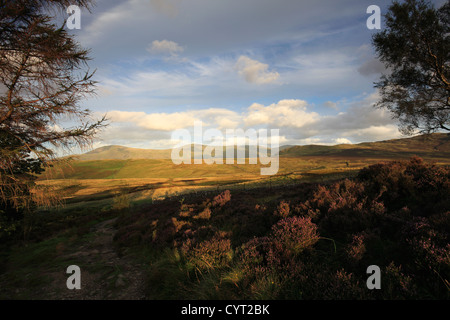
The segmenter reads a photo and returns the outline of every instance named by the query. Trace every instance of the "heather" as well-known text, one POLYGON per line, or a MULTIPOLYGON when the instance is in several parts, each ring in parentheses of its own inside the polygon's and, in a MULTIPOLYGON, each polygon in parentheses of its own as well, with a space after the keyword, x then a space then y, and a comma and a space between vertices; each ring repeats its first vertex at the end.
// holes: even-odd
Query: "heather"
POLYGON ((450 205, 449 168, 435 165, 416 157, 406 161, 394 161, 372 165, 360 170, 355 178, 332 181, 320 184, 305 183, 294 186, 241 190, 230 190, 166 199, 130 212, 124 211, 116 222, 118 230, 114 238, 115 247, 123 254, 133 254, 145 269, 146 296, 150 299, 448 299, 450 290, 450 205), (365 272, 371 264, 381 268, 381 290, 369 290, 365 284, 369 275, 365 272))

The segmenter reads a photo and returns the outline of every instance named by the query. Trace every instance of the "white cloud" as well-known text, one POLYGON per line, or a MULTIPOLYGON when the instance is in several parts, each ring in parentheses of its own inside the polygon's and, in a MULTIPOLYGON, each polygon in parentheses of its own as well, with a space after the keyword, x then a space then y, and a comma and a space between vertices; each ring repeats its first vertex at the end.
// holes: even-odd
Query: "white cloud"
POLYGON ((315 122, 311 124, 306 124, 301 130, 296 133, 302 138, 322 136, 324 140, 337 143, 336 136, 343 137, 355 143, 366 141, 375 141, 392 139, 401 137, 396 121, 392 119, 390 113, 384 109, 379 109, 374 107, 375 102, 379 99, 379 94, 376 92, 366 96, 361 99, 350 104, 347 109, 335 115, 322 116, 315 122))
POLYGON ((163 54, 178 55, 178 54, 183 52, 184 48, 182 47, 177 43, 173 41, 165 40, 155 40, 147 47, 147 51, 153 54, 163 54))
POLYGON ((163 132, 159 131, 145 130, 130 123, 118 125, 118 124, 109 126, 100 132, 94 144, 94 148, 109 145, 121 145, 131 147, 140 148, 163 149, 168 149, 173 147, 173 141, 171 141, 170 132, 163 132))
POLYGON ((120 122, 125 123, 135 123, 138 127, 150 130, 171 131, 186 127, 198 120, 189 112, 161 113, 157 113, 147 114, 144 112, 112 111, 108 113, 108 118, 112 121, 118 123, 120 122))
MULTIPOLYGON (((192 127, 195 121, 202 121, 204 128, 213 128, 221 130, 241 128, 244 129, 251 128, 255 128, 262 125, 271 128, 284 128, 289 127, 298 129, 305 125, 320 120, 320 116, 316 113, 307 111, 308 104, 305 100, 286 99, 270 105, 266 106, 256 103, 251 105, 241 113, 229 109, 221 108, 198 109, 183 112, 161 113, 156 113, 134 112, 114 110, 107 113, 107 117, 112 121, 112 127, 126 127, 131 131, 126 133, 127 136, 131 136, 133 131, 137 132, 143 130, 151 132, 167 132, 179 129, 192 127)), ((142 133, 136 133, 139 137, 142 133)), ((288 141, 284 137, 282 141, 288 141)))
POLYGON ((338 138, 336 139, 335 140, 336 144, 352 144, 352 143, 349 139, 345 138, 338 138))
POLYGON ((234 111, 228 109, 220 108, 208 108, 210 109, 199 110, 195 110, 191 111, 193 115, 200 119, 207 125, 212 126, 220 130, 227 129, 232 129, 238 127, 240 124, 242 119, 241 115, 234 111))
POLYGON ((343 132, 350 130, 367 128, 371 126, 379 126, 390 125, 395 123, 388 111, 384 109, 380 109, 373 107, 379 98, 379 94, 375 92, 372 94, 368 95, 357 101, 352 102, 347 108, 347 109, 335 115, 326 116, 322 116, 320 122, 315 124, 314 128, 310 127, 311 130, 316 130, 319 132, 335 133, 336 131, 343 132))
POLYGON ((250 106, 244 119, 245 125, 250 126, 265 124, 281 128, 284 127, 289 127, 300 128, 307 124, 311 124, 319 120, 320 116, 314 112, 308 112, 307 109, 308 104, 306 101, 293 99, 287 100, 282 100, 277 103, 266 106, 256 103, 250 106))
POLYGON ((398 129, 398 126, 394 124, 387 124, 385 125, 373 125, 366 128, 354 129, 343 133, 347 135, 354 137, 354 139, 361 142, 366 141, 379 141, 392 139, 401 138, 402 136, 398 129))
POLYGON ((269 66, 256 60, 250 58, 242 55, 237 61, 235 67, 239 74, 239 75, 243 76, 246 81, 250 83, 261 84, 266 84, 274 82, 280 77, 279 73, 274 71, 268 71, 269 66))
POLYGON ((306 100, 292 99, 285 99, 269 105, 253 103, 241 112, 237 112, 226 108, 195 109, 181 112, 161 113, 132 112, 115 110, 107 114, 112 123, 109 135, 103 135, 105 139, 117 142, 119 138, 137 143, 146 137, 150 140, 155 139, 165 146, 170 142, 162 143, 161 141, 168 137, 169 132, 178 129, 192 129, 195 121, 202 121, 204 130, 211 128, 225 132, 225 129, 245 129, 263 127, 280 130, 281 142, 291 144, 348 144, 369 141, 376 141, 392 139, 401 137, 396 124, 385 110, 377 109, 372 106, 379 94, 374 93, 354 102, 344 110, 335 115, 324 116, 310 110, 311 106, 306 100), (114 128, 116 135, 112 134, 114 128))

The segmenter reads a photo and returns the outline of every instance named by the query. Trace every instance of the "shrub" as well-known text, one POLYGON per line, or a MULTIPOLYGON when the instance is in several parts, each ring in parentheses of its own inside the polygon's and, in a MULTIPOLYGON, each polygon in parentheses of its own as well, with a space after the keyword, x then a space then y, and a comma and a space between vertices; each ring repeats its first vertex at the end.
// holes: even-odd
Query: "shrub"
POLYGON ((348 234, 354 234, 378 225, 380 214, 384 213, 385 209, 383 204, 374 200, 370 200, 365 191, 365 185, 360 182, 346 179, 327 186, 319 186, 317 190, 309 200, 303 205, 297 207, 301 215, 308 216, 317 220, 321 230, 326 230, 326 233, 336 237, 346 238, 348 234))
POLYGON ((424 162, 421 158, 414 157, 409 161, 395 161, 388 163, 381 163, 370 166, 361 170, 357 176, 358 180, 365 184, 367 194, 373 198, 376 198, 383 202, 385 206, 391 210, 398 210, 405 206, 411 209, 412 213, 416 215, 428 215, 433 212, 447 210, 450 202, 450 169, 447 167, 439 167, 435 165, 424 162))
POLYGON ((172 245, 174 240, 177 233, 177 227, 174 223, 174 220, 170 218, 171 219, 159 220, 157 226, 152 232, 152 244, 158 246, 163 246, 172 245))
POLYGON ((244 267, 248 267, 250 268, 256 266, 261 266, 266 263, 265 258, 265 254, 270 248, 270 238, 266 237, 257 237, 259 238, 254 238, 243 245, 242 244, 242 249, 240 258, 243 263, 244 267))
POLYGON ((115 196, 114 195, 112 209, 116 210, 120 210, 127 209, 130 207, 130 199, 128 194, 120 194, 115 196))
POLYGON ((396 266, 393 261, 386 267, 382 277, 382 283, 383 297, 386 299, 393 299, 397 300, 410 299, 414 299, 417 295, 417 288, 413 281, 411 277, 404 274, 402 270, 401 266, 396 266))
POLYGON ((288 216, 290 212, 290 209, 289 202, 282 200, 284 201, 281 201, 277 208, 277 209, 274 213, 275 216, 279 217, 284 218, 288 216))
POLYGON ((194 212, 194 205, 181 204, 180 209, 179 215, 180 217, 187 218, 192 216, 194 212))
POLYGON ((291 278, 299 275, 302 265, 298 257, 304 250, 313 246, 318 240, 317 226, 311 222, 310 218, 298 217, 296 216, 283 219, 273 226, 272 233, 268 236, 254 238, 243 245, 240 252, 239 259, 241 261, 247 281, 252 281, 263 278, 277 279, 282 282, 291 278))
POLYGON ((273 233, 274 243, 276 246, 280 246, 281 253, 283 253, 295 256, 299 254, 304 250, 315 244, 319 240, 319 235, 317 232, 317 226, 311 222, 311 219, 307 217, 299 217, 295 216, 286 218, 278 222, 272 229, 273 233))
POLYGON ((350 261, 359 262, 362 258, 366 251, 366 246, 364 242, 365 238, 365 234, 357 234, 352 237, 352 241, 350 245, 348 245, 348 247, 346 251, 348 258, 350 261))
POLYGON ((410 257, 416 268, 416 272, 424 276, 428 274, 428 279, 433 280, 423 284, 427 286, 431 285, 434 286, 433 291, 437 290, 441 290, 445 291, 450 289, 449 281, 450 277, 450 247, 448 234, 435 230, 425 218, 420 217, 413 220, 404 230, 404 240, 409 246, 410 257))
POLYGON ((211 211, 209 207, 207 207, 198 214, 193 217, 195 219, 202 219, 209 220, 211 216, 211 211))
POLYGON ((231 194, 229 190, 225 190, 225 191, 214 197, 212 201, 212 206, 217 206, 221 207, 223 206, 231 200, 231 194))
POLYGON ((310 207, 318 208, 323 215, 332 211, 352 209, 352 210, 361 208, 365 200, 364 185, 355 181, 345 179, 329 186, 323 185, 319 185, 316 192, 313 195, 306 203, 310 207))
POLYGON ((342 268, 334 273, 329 272, 328 274, 324 272, 320 273, 316 273, 315 282, 317 287, 322 289, 318 292, 311 292, 308 298, 316 296, 320 299, 333 300, 337 300, 364 299, 367 294, 367 289, 365 288, 365 284, 361 284, 355 276, 342 268))
POLYGON ((157 257, 161 248, 179 251, 179 256, 173 264, 173 270, 181 270, 177 277, 183 278, 183 290, 191 293, 191 285, 205 288, 204 292, 218 292, 226 281, 221 277, 231 270, 238 275, 232 281, 236 298, 289 299, 366 299, 373 298, 390 299, 449 298, 450 260, 449 252, 450 204, 449 169, 425 163, 420 159, 414 158, 409 161, 396 161, 374 165, 361 170, 357 178, 335 181, 324 185, 308 184, 282 191, 274 197, 261 197, 260 190, 253 192, 235 192, 232 201, 229 189, 212 198, 194 197, 188 203, 164 201, 152 205, 144 212, 119 217, 117 241, 130 245, 143 244, 159 249, 153 251, 157 257), (369 291, 366 286, 366 267, 371 264, 377 264, 382 269, 382 290, 369 291), (327 243, 318 239, 331 239, 334 244, 334 253, 327 243))
POLYGON ((196 245, 192 247, 192 242, 187 242, 182 246, 181 251, 190 265, 197 270, 209 270, 217 268, 221 268, 225 266, 232 260, 233 254, 231 247, 231 243, 229 239, 224 239, 219 236, 216 236, 211 239, 200 242, 196 245))

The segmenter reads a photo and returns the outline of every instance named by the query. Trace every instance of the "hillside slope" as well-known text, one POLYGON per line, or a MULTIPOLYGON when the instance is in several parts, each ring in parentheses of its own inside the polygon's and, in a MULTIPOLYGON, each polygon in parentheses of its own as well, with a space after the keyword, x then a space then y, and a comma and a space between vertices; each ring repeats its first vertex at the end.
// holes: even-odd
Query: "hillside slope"
POLYGON ((171 150, 167 149, 160 150, 152 149, 147 149, 131 148, 122 146, 114 145, 109 146, 100 147, 89 152, 75 156, 79 160, 85 161, 88 160, 117 160, 140 159, 170 159, 171 150))
MULTIPOLYGON (((149 159, 171 159, 172 149, 147 149, 133 148, 115 145, 100 147, 89 152, 76 156, 76 160, 86 161, 109 160, 128 160, 132 159, 136 160, 149 159)), ((239 147, 235 146, 234 149, 235 154, 240 154, 244 151, 247 159, 250 150, 249 146, 239 147)), ((205 149, 206 145, 205 146, 191 144, 191 154, 192 158, 196 157, 196 152, 200 152, 200 148, 205 149)), ((223 156, 226 157, 226 146, 223 149, 223 156)), ((203 155, 203 159, 207 157, 206 153, 203 155)))
MULTIPOLYGON (((330 146, 322 145, 286 146, 280 146, 280 157, 321 156, 358 157, 368 157, 372 156, 383 157, 394 157, 398 156, 407 157, 415 155, 426 156, 434 158, 450 158, 450 135, 443 133, 436 133, 428 135, 422 135, 409 138, 394 139, 376 142, 367 142, 356 144, 343 144, 330 146)), ((132 148, 116 145, 112 145, 98 148, 86 153, 76 156, 77 160, 85 161, 108 160, 151 159, 171 159, 171 149, 146 149, 132 148)), ((248 155, 249 146, 245 146, 246 155, 248 155)), ((194 157, 194 146, 191 147, 192 155, 194 157)))
POLYGON ((428 135, 422 135, 409 138, 395 139, 376 142, 368 142, 356 144, 345 144, 330 146, 318 145, 292 146, 280 151, 280 156, 285 157, 318 156, 367 157, 373 156, 392 157, 394 158, 399 156, 406 157, 415 155, 428 156, 434 158, 450 158, 450 135, 443 133, 435 133, 428 135))

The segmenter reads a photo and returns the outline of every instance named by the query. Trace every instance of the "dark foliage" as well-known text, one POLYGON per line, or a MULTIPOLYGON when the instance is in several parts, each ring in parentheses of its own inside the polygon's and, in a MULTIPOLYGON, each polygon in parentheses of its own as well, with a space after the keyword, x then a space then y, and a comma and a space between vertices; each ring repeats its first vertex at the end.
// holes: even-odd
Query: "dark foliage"
POLYGON ((387 108, 400 123, 403 132, 409 134, 419 131, 428 133, 440 130, 450 130, 450 49, 450 24, 450 2, 448 1, 437 10, 429 1, 419 0, 407 0, 401 3, 394 1, 385 17, 386 28, 373 36, 373 43, 379 57, 386 67, 386 73, 375 86, 380 89, 381 97, 377 107, 387 108))
POLYGON ((91 0, 18 0, 14 1, 0 1, 0 190, 0 211, 11 211, 11 208, 21 212, 31 209, 34 205, 54 205, 58 196, 34 184, 36 175, 52 165, 56 158, 54 147, 88 147, 96 132, 105 125, 105 118, 91 124, 90 118, 92 112, 79 106, 81 100, 94 93, 95 83, 92 79, 93 73, 84 69, 89 61, 88 50, 81 48, 73 36, 68 33, 63 25, 56 25, 57 13, 64 13, 67 6, 72 3, 88 9, 91 5, 91 0), (60 121, 67 118, 74 120, 74 127, 62 129, 60 121))
POLYGON ((168 249, 176 253, 175 264, 152 265, 149 286, 155 286, 160 269, 181 270, 173 279, 178 279, 178 286, 171 289, 171 293, 182 298, 192 297, 194 288, 215 287, 206 297, 216 297, 217 292, 237 298, 290 299, 449 299, 450 259, 449 233, 450 229, 450 169, 423 162, 420 158, 413 158, 409 161, 397 161, 373 165, 362 170, 355 179, 338 181, 325 185, 300 185, 294 188, 276 191, 278 198, 267 201, 263 190, 226 192, 212 197, 194 197, 187 201, 168 200, 152 205, 141 212, 124 216, 117 221, 120 228, 115 241, 122 248, 139 247, 148 249, 157 256, 168 249), (381 270, 382 290, 369 290, 366 285, 367 277, 366 268, 371 265, 378 265, 381 270), (201 216, 208 208, 208 215, 201 216))

